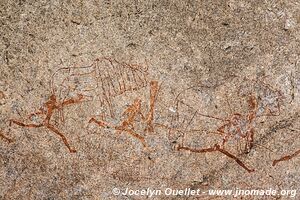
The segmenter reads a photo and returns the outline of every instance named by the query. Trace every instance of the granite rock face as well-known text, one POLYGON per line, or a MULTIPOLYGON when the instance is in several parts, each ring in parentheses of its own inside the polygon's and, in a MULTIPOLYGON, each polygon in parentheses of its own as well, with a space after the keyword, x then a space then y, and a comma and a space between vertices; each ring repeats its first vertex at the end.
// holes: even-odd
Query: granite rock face
MULTIPOLYGON (((233 196, 209 196, 208 189, 257 189, 292 190, 286 195, 274 195, 283 199, 296 195, 293 190, 299 189, 300 109, 300 4, 297 0, 285 1, 240 1, 236 0, 196 1, 91 1, 63 1, 1 0, 0 8, 0 199, 214 199, 233 199, 233 196), (166 188, 174 190, 201 190, 200 195, 181 195, 175 192, 170 195, 165 194, 166 188), (139 194, 114 195, 126 189, 135 191, 139 194)), ((237 199, 263 199, 258 195, 240 195, 237 199)))

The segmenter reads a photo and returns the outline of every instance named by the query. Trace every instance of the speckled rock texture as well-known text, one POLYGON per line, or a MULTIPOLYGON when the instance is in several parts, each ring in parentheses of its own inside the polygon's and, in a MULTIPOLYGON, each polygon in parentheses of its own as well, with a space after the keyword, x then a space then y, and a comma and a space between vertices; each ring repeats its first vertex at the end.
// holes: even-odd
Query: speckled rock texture
MULTIPOLYGON (((160 195, 151 197, 146 195, 113 195, 114 187, 124 192, 127 188, 131 190, 154 189, 199 189, 204 192, 210 189, 252 189, 299 190, 300 183, 300 119, 300 4, 299 0, 279 1, 216 0, 212 1, 166 0, 144 1, 72 0, 0 0, 0 200, 25 199, 205 199, 291 199, 287 196, 212 196, 203 193, 199 196, 160 195), (299 153, 289 160, 273 161, 294 153, 299 153)), ((300 199, 299 193, 293 199, 300 199)))

